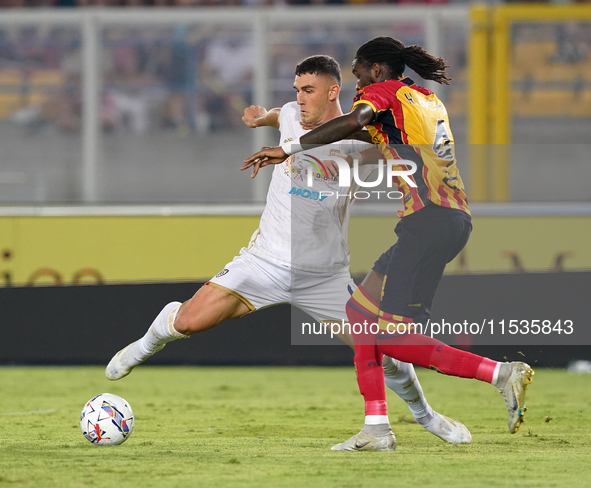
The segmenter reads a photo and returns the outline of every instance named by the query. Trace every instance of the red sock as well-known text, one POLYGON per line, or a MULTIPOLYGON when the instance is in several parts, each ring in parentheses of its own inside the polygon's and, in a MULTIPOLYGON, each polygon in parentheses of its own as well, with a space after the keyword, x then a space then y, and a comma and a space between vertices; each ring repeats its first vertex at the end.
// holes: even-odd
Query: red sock
POLYGON ((497 362, 474 354, 451 347, 433 338, 418 334, 411 334, 398 336, 387 339, 378 340, 378 349, 380 353, 393 357, 401 361, 411 363, 449 375, 466 378, 473 378, 490 383, 493 381, 494 372, 497 362))
POLYGON ((387 406, 385 392, 384 373, 382 363, 382 355, 378 353, 377 347, 369 345, 360 345, 355 347, 355 361, 357 376, 357 380, 360 392, 363 396, 365 401, 365 415, 387 415, 387 406))
MULTIPOLYGON (((365 400, 365 415, 387 415, 387 406, 385 392, 384 375, 382 363, 382 355, 374 344, 368 344, 366 336, 361 341, 357 340, 355 347, 355 362, 359 389, 365 400)), ((377 323, 377 305, 360 286, 353 294, 346 307, 347 314, 350 324, 361 323, 365 321, 377 323), (375 307, 376 313, 373 313, 375 307)))

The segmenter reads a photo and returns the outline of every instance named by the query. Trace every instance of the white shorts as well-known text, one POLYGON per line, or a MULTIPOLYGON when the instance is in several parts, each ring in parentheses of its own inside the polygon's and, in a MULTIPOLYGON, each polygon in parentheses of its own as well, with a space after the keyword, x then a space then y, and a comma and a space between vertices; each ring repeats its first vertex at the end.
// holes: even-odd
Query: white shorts
POLYGON ((294 269, 273 263, 251 253, 243 248, 233 261, 227 264, 221 272, 211 279, 209 283, 230 293, 245 303, 251 311, 283 303, 290 303, 307 313, 317 321, 347 321, 345 305, 356 288, 347 267, 332 273, 317 273, 294 269))

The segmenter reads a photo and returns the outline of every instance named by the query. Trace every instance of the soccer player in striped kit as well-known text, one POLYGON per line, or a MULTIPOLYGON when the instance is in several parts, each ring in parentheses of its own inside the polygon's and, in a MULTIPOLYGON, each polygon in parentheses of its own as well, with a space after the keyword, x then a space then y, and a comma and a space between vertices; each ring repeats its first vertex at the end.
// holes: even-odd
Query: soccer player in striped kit
POLYGON ((246 160, 243 169, 253 167, 253 176, 262 167, 283 161, 288 155, 300 152, 303 145, 326 144, 346 138, 365 126, 387 160, 411 160, 418 168, 408 179, 395 177, 394 182, 404 195, 405 210, 399 212, 400 221, 395 230, 399 240, 382 255, 346 305, 350 324, 377 323, 380 330, 377 334, 355 335, 357 379, 365 404, 365 425, 360 433, 333 447, 334 450, 389 450, 396 442, 389 424, 382 375, 382 359, 385 355, 451 375, 485 381, 497 387, 504 398, 509 415, 508 428, 512 434, 518 430, 525 414, 525 394, 527 385, 532 381, 533 370, 523 362, 502 363, 453 348, 431 337, 414 333, 386 334, 388 324, 424 323, 430 318, 432 299, 446 266, 466 244, 472 229, 470 213, 463 184, 456 165, 452 135, 446 110, 436 95, 403 75, 407 66, 425 79, 449 85, 445 60, 430 55, 420 46, 407 46, 391 37, 378 37, 359 47, 352 65, 358 91, 351 112, 327 122, 298 139, 274 148, 263 149, 246 160))

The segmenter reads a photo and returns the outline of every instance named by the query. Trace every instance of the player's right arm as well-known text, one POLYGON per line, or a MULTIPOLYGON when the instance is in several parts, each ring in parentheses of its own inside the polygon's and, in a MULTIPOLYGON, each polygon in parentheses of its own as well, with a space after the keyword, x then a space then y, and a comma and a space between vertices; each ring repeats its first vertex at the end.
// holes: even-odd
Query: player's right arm
POLYGON ((350 113, 334 118, 320 125, 303 136, 297 141, 286 143, 298 148, 287 153, 282 146, 266 148, 252 155, 244 161, 241 170, 245 170, 251 167, 253 168, 252 179, 256 176, 260 168, 272 164, 279 164, 289 157, 289 155, 302 150, 302 145, 323 145, 345 139, 354 134, 372 121, 374 117, 374 112, 372 107, 367 104, 361 104, 353 107, 350 113))
POLYGON ((372 138, 369 132, 364 128, 364 129, 359 130, 350 136, 349 137, 348 139, 351 139, 360 141, 372 144, 373 142, 372 138))
POLYGON ((269 126, 279 129, 279 119, 281 108, 274 108, 268 111, 264 107, 251 105, 251 106, 244 109, 244 114, 241 120, 249 127, 254 128, 264 126, 269 126))
POLYGON ((300 138, 299 145, 322 145, 331 143, 346 139, 361 130, 373 120, 374 116, 374 111, 368 104, 354 106, 351 112, 332 119, 320 125, 300 138))

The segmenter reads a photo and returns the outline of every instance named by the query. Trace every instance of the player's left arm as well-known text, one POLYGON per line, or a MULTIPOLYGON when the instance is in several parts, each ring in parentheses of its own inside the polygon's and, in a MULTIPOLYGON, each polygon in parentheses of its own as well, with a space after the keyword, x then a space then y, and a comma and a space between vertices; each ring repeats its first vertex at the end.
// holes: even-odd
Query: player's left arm
POLYGON ((254 178, 258 172, 260 168, 272 164, 278 164, 282 162, 290 155, 303 150, 302 145, 323 145, 342 140, 347 138, 359 131, 373 120, 374 116, 373 108, 367 104, 358 104, 350 113, 340 116, 328 121, 304 135, 297 141, 290 141, 291 149, 287 149, 287 145, 263 149, 245 160, 241 170, 253 167, 253 173, 250 177, 254 178))

